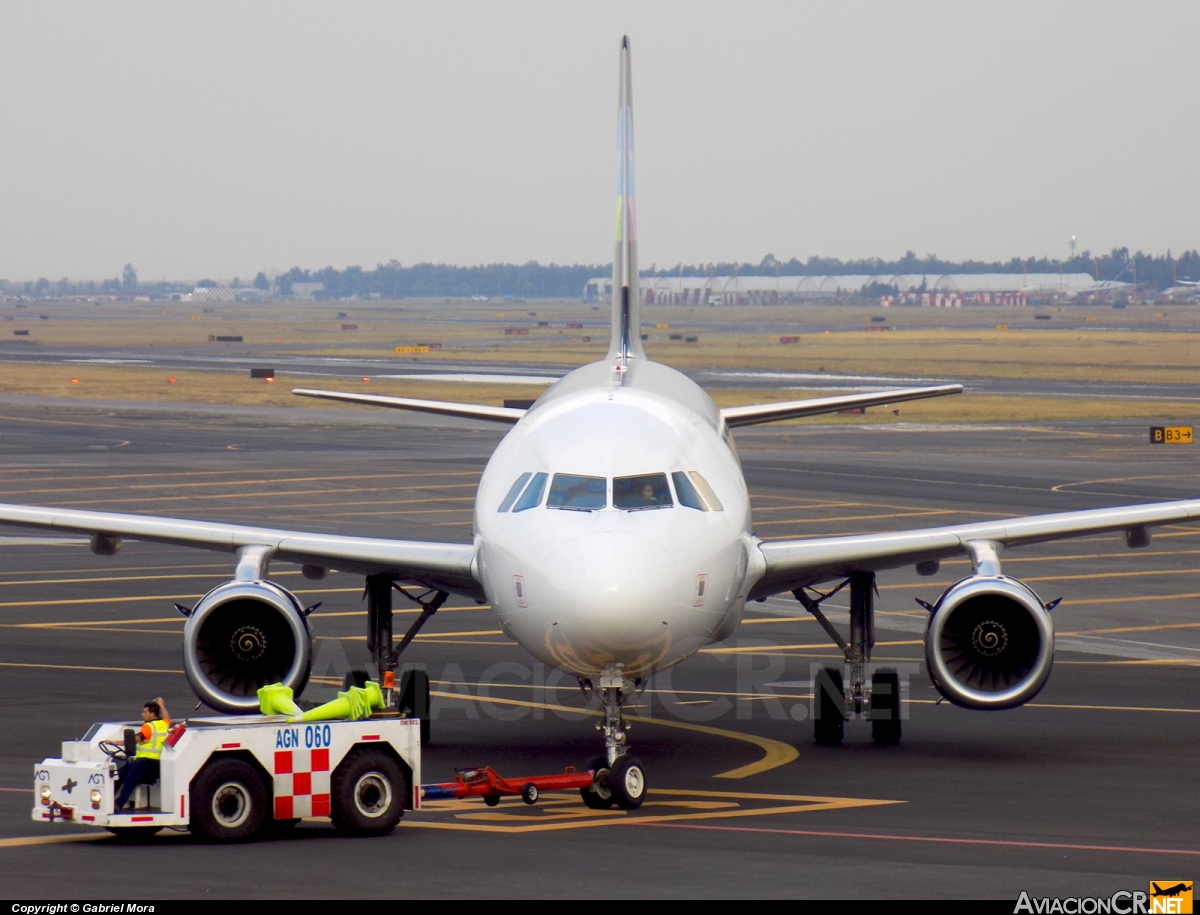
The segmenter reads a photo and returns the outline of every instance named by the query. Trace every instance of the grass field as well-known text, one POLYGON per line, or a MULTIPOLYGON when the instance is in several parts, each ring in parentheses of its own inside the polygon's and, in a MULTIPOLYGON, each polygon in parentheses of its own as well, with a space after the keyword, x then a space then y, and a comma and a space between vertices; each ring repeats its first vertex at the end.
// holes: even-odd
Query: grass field
MULTIPOLYGON (((1132 306, 1125 311, 1081 306, 936 309, 831 305, 644 307, 647 354, 674 367, 778 370, 967 379, 980 377, 1190 383, 1200 379, 1200 308, 1193 306, 1132 306), (698 337, 694 343, 668 339, 672 333, 698 337), (784 335, 800 337, 798 343, 780 344, 784 335)), ((426 360, 537 366, 573 366, 602 358, 608 341, 608 308, 572 302, 509 303, 407 302, 335 302, 227 303, 201 307, 193 303, 38 303, 28 308, 0 307, 0 331, 28 330, 4 346, 27 352, 64 347, 119 351, 228 352, 270 363, 271 357, 288 353, 393 360, 397 371, 426 360), (393 347, 439 342, 443 347, 426 355, 395 355, 393 347), (245 342, 229 344, 209 340, 209 336, 241 336, 245 342), (528 333, 504 334, 515 327, 528 333)), ((0 389, 5 392, 150 401, 312 406, 320 403, 290 395, 293 386, 350 388, 425 398, 501 404, 504 398, 535 398, 540 390, 526 386, 435 383, 373 379, 368 383, 281 377, 272 385, 246 378, 244 372, 176 371, 119 366, 4 363, 0 353, 0 389)), ((915 421, 970 421, 1143 418, 1180 419, 1196 415, 1189 403, 970 396, 903 405, 900 416, 915 421)), ((719 405, 799 398, 804 392, 781 392, 711 391, 719 405)), ((875 421, 893 417, 891 411, 873 410, 864 417, 828 417, 822 422, 875 421)))
MULTIPOLYGON (((368 382, 350 382, 344 379, 315 382, 310 378, 280 374, 273 383, 248 378, 245 374, 187 371, 166 372, 162 369, 108 366, 0 365, 0 391, 9 393, 183 404, 198 403, 362 410, 378 410, 291 395, 292 387, 312 387, 438 400, 501 405, 505 398, 534 399, 543 389, 534 386, 388 380, 373 378, 368 382)), ((897 416, 908 422, 977 422, 1130 419, 1185 420, 1197 416, 1197 404, 1106 400, 1093 402, 1076 399, 968 395, 902 404, 895 409, 873 408, 864 415, 836 415, 797 420, 792 423, 853 423, 893 421, 897 416)), ((716 389, 709 392, 720 407, 828 395, 827 391, 790 390, 778 392, 716 389)))

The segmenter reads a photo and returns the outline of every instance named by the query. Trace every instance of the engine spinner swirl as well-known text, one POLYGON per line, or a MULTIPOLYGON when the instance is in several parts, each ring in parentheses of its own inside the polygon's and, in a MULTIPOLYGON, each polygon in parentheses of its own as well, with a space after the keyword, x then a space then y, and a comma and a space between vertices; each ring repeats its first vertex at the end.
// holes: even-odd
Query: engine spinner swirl
POLYGON ((231 651, 235 657, 244 662, 251 662, 259 660, 267 651, 267 639, 262 629, 254 626, 244 626, 237 629, 231 637, 230 644, 231 651))
POLYGON ((973 648, 981 655, 987 657, 994 657, 1003 654, 1008 645, 1009 639, 1007 629, 997 620, 984 620, 977 624, 973 630, 971 639, 973 648))

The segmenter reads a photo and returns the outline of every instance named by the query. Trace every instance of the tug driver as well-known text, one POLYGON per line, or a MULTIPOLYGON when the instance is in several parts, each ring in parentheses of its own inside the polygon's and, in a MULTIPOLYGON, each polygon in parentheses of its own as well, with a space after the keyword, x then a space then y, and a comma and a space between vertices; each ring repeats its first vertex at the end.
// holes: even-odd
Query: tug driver
POLYGON ((163 745, 172 724, 163 699, 159 697, 145 704, 142 711, 143 725, 138 733, 135 757, 120 770, 120 791, 115 803, 114 812, 121 812, 138 785, 144 783, 150 784, 158 780, 163 745))

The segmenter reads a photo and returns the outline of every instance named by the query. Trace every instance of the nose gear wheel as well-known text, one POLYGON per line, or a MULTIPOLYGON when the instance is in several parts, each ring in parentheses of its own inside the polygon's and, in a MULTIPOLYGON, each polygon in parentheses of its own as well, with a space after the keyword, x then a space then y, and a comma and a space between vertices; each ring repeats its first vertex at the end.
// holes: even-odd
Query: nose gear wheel
POLYGON ((604 718, 596 727, 605 737, 605 755, 592 761, 587 768, 593 772, 593 786, 580 789, 584 804, 592 809, 607 809, 614 804, 629 810, 639 808, 647 795, 647 783, 644 767, 637 759, 629 755, 627 736, 630 724, 622 715, 622 707, 645 687, 643 680, 633 681, 625 677, 622 668, 618 665, 605 669, 599 680, 599 690, 590 680, 581 680, 580 685, 585 694, 590 690, 600 697, 604 711, 604 718))

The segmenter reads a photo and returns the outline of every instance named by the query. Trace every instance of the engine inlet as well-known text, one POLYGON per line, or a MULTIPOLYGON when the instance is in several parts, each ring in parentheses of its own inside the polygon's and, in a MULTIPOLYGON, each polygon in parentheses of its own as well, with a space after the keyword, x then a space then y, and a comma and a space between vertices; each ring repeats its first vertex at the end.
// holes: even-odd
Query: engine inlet
POLYGON ((1035 696, 1049 675, 1053 659, 1053 628, 1048 611, 1034 592, 1019 581, 1005 577, 977 576, 956 583, 946 591, 933 609, 926 638, 926 658, 931 678, 942 695, 965 708, 1001 709, 1019 706, 1035 696))

